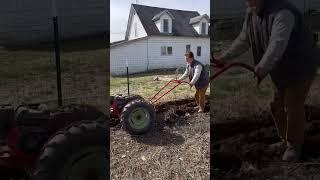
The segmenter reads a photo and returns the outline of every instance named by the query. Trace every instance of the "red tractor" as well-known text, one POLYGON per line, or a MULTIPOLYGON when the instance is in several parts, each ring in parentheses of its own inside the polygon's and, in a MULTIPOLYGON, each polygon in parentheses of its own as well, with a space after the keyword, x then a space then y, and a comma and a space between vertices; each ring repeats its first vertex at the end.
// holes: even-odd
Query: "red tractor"
POLYGON ((108 179, 107 147, 108 139, 107 116, 94 107, 87 105, 71 105, 49 110, 46 105, 40 104, 27 104, 14 107, 11 105, 0 105, 0 174, 1 180, 79 180, 97 180, 108 179))

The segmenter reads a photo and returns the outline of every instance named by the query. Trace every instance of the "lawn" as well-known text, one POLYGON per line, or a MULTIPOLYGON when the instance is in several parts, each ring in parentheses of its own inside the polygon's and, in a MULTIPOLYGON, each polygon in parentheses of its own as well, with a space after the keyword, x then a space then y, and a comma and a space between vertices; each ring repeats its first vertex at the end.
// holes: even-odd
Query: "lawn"
MULTIPOLYGON (((159 91, 168 81, 155 81, 154 78, 156 77, 165 78, 165 80, 170 79, 170 78, 174 79, 178 76, 174 71, 170 72, 165 71, 163 72, 151 73, 147 73, 136 75, 130 76, 130 93, 140 95, 147 99, 159 91)), ((179 86, 166 96, 163 97, 162 101, 173 100, 184 99, 193 97, 195 92, 195 88, 190 89, 190 85, 184 84, 179 86)), ((113 95, 120 94, 127 95, 127 77, 110 77, 110 94, 113 95)), ((171 88, 175 84, 173 84, 164 89, 163 93, 171 88)), ((210 91, 208 88, 207 95, 210 91)))
MULTIPOLYGON (((55 56, 54 49, 51 44, 43 44, 43 45, 8 48, 4 47, 0 48, 0 57, 1 61, 0 72, 0 99, 1 103, 5 103, 38 102, 56 102, 57 95, 56 84, 56 77, 55 56)), ((86 40, 78 40, 66 41, 61 43, 61 54, 62 88, 63 99, 65 103, 78 102, 93 102, 99 96, 105 98, 108 94, 106 90, 107 56, 106 45, 102 44, 101 40, 86 40), (100 47, 96 45, 100 43, 100 47)))

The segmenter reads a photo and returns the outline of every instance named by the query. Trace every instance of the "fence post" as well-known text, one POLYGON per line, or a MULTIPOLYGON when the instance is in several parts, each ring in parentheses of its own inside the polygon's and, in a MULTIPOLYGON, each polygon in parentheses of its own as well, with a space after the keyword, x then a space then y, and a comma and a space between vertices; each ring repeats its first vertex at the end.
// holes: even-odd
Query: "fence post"
POLYGON ((62 96, 61 79, 61 73, 60 56, 60 52, 59 35, 58 18, 56 6, 56 0, 52 0, 53 19, 54 31, 54 39, 55 49, 56 67, 57 83, 58 101, 58 105, 61 106, 62 106, 62 96))
POLYGON ((127 86, 128 96, 130 96, 129 83, 129 72, 128 63, 128 59, 126 59, 126 64, 127 78, 127 86))

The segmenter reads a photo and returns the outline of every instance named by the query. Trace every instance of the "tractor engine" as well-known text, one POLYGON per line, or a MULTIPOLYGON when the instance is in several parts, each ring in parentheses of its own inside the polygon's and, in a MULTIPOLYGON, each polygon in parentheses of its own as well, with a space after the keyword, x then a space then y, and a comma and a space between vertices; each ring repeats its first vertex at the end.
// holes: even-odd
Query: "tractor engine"
POLYGON ((51 133, 48 129, 48 124, 53 118, 47 108, 42 105, 36 106, 38 105, 31 106, 33 105, 27 107, 23 106, 18 107, 15 112, 15 118, 13 124, 13 132, 16 136, 16 146, 22 153, 30 155, 39 152, 44 143, 46 142, 49 137, 51 133))
MULTIPOLYGON (((62 178, 60 172, 64 172, 65 168, 69 168, 62 179, 70 178, 69 174, 75 173, 71 169, 78 163, 87 164, 87 158, 95 157, 100 153, 99 161, 105 162, 106 146, 108 133, 105 124, 108 118, 104 113, 94 106, 73 104, 48 110, 47 105, 35 104, 28 104, 26 105, 21 105, 15 108, 11 105, 0 105, 0 169, 1 179, 11 179, 15 180, 26 179, 39 179, 54 180, 62 178), (88 153, 94 155, 88 155, 87 148, 89 147, 100 149, 88 153), (45 160, 41 159, 43 156, 45 160)), ((93 169, 89 167, 82 172, 83 176, 96 171, 100 171, 100 167, 93 169)))
POLYGON ((10 105, 1 105, 0 108, 0 138, 2 138, 6 135, 10 128, 13 122, 14 116, 14 108, 10 105))
POLYGON ((72 123, 74 123, 83 120, 95 120, 102 116, 100 111, 93 107, 85 105, 73 105, 62 107, 56 110, 49 111, 45 104, 29 104, 19 106, 14 110, 13 106, 7 105, 0 106, 0 147, 7 146, 11 149, 10 153, 15 155, 20 159, 30 158, 36 156, 49 138, 58 131, 72 123))
POLYGON ((20 106, 15 109, 10 105, 5 105, 0 107, 0 127, 1 147, 5 146, 10 148, 12 153, 16 155, 30 156, 40 151, 41 148, 46 141, 50 135, 50 133, 47 128, 48 124, 52 118, 50 115, 50 112, 45 109, 41 109, 41 106, 31 105, 27 106, 20 106))
POLYGON ((110 96, 110 100, 111 108, 110 110, 111 118, 119 118, 120 114, 127 103, 131 102, 131 101, 140 99, 143 100, 143 98, 141 96, 137 95, 124 96, 121 94, 114 96, 110 96))

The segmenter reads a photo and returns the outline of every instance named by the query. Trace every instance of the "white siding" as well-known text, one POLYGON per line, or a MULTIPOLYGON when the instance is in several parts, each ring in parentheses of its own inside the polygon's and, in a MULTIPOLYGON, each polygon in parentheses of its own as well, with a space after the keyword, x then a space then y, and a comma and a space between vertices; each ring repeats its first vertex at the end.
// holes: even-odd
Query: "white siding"
POLYGON ((208 34, 208 28, 209 30, 208 23, 207 19, 203 18, 199 23, 193 24, 194 29, 199 33, 197 34, 201 34, 202 30, 202 23, 205 22, 206 24, 206 32, 204 33, 208 34))
POLYGON ((244 12, 246 7, 245 5, 245 1, 233 0, 215 0, 211 2, 211 11, 213 12, 213 16, 236 16, 240 14, 238 13, 242 13, 244 12))
POLYGON ((193 27, 197 32, 199 35, 200 31, 200 24, 199 23, 195 23, 194 25, 193 23, 193 27))
POLYGON ((159 31, 161 31, 161 24, 160 20, 156 21, 155 23, 159 31))
POLYGON ((129 69, 129 73, 131 74, 132 73, 143 72, 147 70, 147 61, 148 63, 147 56, 147 39, 139 39, 141 40, 136 40, 132 42, 125 43, 121 45, 115 46, 110 48, 110 67, 111 75, 122 75, 126 73, 126 61, 128 61, 129 69))
MULTIPOLYGON (((0 8, 0 44, 22 44, 28 42, 52 41, 53 37, 52 12, 52 0, 32 0, 32 3, 28 0, 11 0, 9 1, 2 1, 0 8)), ((67 1, 61 0, 57 0, 57 6, 59 18, 60 35, 64 38, 76 37, 79 36, 100 33, 105 33, 108 29, 108 21, 106 7, 107 9, 107 0, 71 0, 67 1)))
POLYGON ((136 14, 132 16, 131 23, 129 29, 130 29, 129 34, 128 40, 131 40, 147 36, 147 34, 140 20, 140 19, 136 13, 134 13, 136 14), (137 27, 137 36, 135 36, 135 23, 137 27))
POLYGON ((210 58, 210 38, 203 38, 181 37, 158 37, 150 37, 149 42, 148 59, 149 57, 149 70, 153 69, 170 68, 174 68, 181 67, 185 66, 186 62, 185 63, 184 55, 186 51, 186 45, 191 44, 191 50, 194 54, 195 58, 196 59, 205 64, 209 64, 210 58), (161 46, 172 46, 173 50, 172 56, 161 56, 161 46), (197 46, 201 46, 201 56, 197 58, 197 46))
POLYGON ((126 59, 128 59, 129 65, 129 69, 130 73, 144 72, 148 70, 161 69, 176 68, 181 67, 185 67, 186 63, 185 60, 184 55, 186 51, 186 45, 191 44, 191 51, 194 53, 195 59, 205 64, 209 64, 210 58, 210 41, 209 37, 207 38, 181 37, 174 37, 154 36, 150 37, 125 43, 117 46, 111 47, 110 51, 111 65, 111 75, 124 75, 126 72, 126 59), (169 56, 161 56, 161 46, 171 46, 173 49, 173 54, 169 56), (201 45, 201 56, 197 57, 197 47, 201 45))
POLYGON ((318 9, 319 11, 320 7, 320 1, 318 0, 310 0, 309 5, 310 3, 310 8, 313 9, 318 9))

